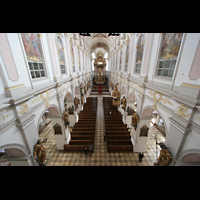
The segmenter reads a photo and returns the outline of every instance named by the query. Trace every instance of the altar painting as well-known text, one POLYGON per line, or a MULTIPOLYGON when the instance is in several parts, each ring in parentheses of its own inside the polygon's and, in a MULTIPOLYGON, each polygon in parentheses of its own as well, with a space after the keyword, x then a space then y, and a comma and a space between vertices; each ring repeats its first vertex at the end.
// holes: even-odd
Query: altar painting
POLYGON ((183 33, 164 33, 163 38, 162 46, 161 48, 160 59, 168 59, 172 57, 173 58, 178 56, 179 49, 181 44, 183 33))
POLYGON ((137 51, 136 62, 139 63, 142 61, 143 52, 144 44, 144 35, 142 34, 139 39, 138 42, 138 44, 136 48, 137 48, 137 51))
POLYGON ((60 37, 58 35, 56 38, 56 44, 58 52, 59 60, 60 64, 64 64, 64 50, 62 42, 60 37))
POLYGON ((40 40, 38 34, 39 33, 21 33, 23 43, 26 54, 28 60, 35 61, 41 61, 43 60, 41 51, 41 47, 40 40))

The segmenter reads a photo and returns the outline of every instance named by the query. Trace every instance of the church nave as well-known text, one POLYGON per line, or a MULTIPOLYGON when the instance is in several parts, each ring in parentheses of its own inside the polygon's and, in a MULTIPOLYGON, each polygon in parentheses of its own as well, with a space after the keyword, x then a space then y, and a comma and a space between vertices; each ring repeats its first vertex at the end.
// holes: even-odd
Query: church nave
MULTIPOLYGON (((155 134, 157 133, 158 142, 162 142, 166 139, 162 135, 154 126, 150 126, 147 143, 146 150, 144 157, 142 162, 138 162, 138 153, 131 152, 129 153, 107 153, 107 146, 106 142, 103 137, 104 131, 104 127, 103 102, 103 96, 110 96, 108 95, 98 95, 97 119, 95 136, 94 147, 94 151, 91 157, 88 152, 85 156, 84 152, 80 153, 66 153, 62 150, 57 150, 52 125, 51 123, 44 129, 40 135, 40 138, 48 138, 48 141, 46 145, 47 157, 50 161, 48 166, 153 166, 153 164, 156 160, 155 156, 156 152, 156 145, 155 134)), ((160 148, 157 144, 157 159, 160 151, 160 148)), ((71 128, 68 129, 71 131, 71 128)))

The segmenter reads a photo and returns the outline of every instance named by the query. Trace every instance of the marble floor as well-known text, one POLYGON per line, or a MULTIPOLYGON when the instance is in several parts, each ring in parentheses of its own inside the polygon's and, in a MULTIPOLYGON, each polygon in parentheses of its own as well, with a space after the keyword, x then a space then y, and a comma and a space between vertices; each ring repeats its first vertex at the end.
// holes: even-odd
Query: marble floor
MULTIPOLYGON (((65 153, 61 150, 57 150, 53 132, 52 124, 50 123, 42 132, 39 137, 42 138, 48 138, 48 141, 46 145, 47 156, 50 160, 48 166, 153 166, 153 164, 159 156, 160 148, 156 143, 155 137, 157 133, 157 142, 164 142, 165 138, 151 123, 150 126, 147 143, 146 148, 142 162, 138 162, 138 153, 131 152, 129 153, 107 153, 107 144, 103 137, 104 131, 104 126, 103 101, 102 102, 103 96, 109 96, 107 95, 97 95, 98 99, 97 117, 96 126, 95 138, 94 147, 94 151, 91 156, 89 153, 85 155, 84 153, 65 153), (157 151, 157 157, 155 156, 157 151), (157 145, 157 150, 156 148, 157 145)), ((69 130, 70 132, 70 127, 69 130)))

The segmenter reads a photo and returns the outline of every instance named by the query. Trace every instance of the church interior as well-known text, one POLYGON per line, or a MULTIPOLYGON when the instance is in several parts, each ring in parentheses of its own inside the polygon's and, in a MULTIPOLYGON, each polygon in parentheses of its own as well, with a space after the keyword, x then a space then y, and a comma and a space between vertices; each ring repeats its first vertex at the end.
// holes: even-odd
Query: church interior
POLYGON ((200 33, 0 33, 0 166, 200 166, 200 33))

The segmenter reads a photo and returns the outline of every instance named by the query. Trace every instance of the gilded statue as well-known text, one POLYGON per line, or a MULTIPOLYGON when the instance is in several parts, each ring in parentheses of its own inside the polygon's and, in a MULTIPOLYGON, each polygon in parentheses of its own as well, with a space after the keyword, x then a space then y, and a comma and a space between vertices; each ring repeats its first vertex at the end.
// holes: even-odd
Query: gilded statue
POLYGON ((126 100, 125 95, 121 100, 121 104, 123 104, 122 109, 125 110, 126 108, 126 100))
POLYGON ((115 86, 113 93, 112 91, 112 96, 119 98, 121 97, 120 91, 119 93, 117 86, 118 84, 118 82, 115 86))
POLYGON ((67 110, 66 108, 65 111, 63 113, 62 118, 64 119, 65 127, 66 129, 69 124, 69 122, 67 110))
POLYGON ((86 95, 87 92, 86 87, 84 87, 84 91, 86 95))
POLYGON ((154 163, 154 166, 168 166, 170 165, 172 161, 172 157, 168 149, 161 148, 163 149, 160 150, 160 154, 158 160, 157 158, 157 162, 154 163))
POLYGON ((102 82, 102 78, 103 80, 102 75, 101 68, 99 68, 98 78, 98 82, 102 82))
POLYGON ((119 106, 120 104, 120 99, 121 95, 120 92, 119 92, 117 87, 118 83, 115 85, 115 88, 113 92, 112 91, 112 96, 116 98, 113 98, 113 105, 115 106, 119 106))
POLYGON ((80 102, 79 98, 75 97, 74 101, 75 107, 75 109, 77 109, 79 104, 80 104, 80 102))
POLYGON ((50 159, 46 158, 46 150, 45 145, 47 141, 47 139, 44 139, 43 142, 40 138, 37 142, 36 146, 35 144, 34 153, 34 157, 37 161, 38 159, 40 164, 41 162, 41 165, 46 165, 46 161, 50 159))
POLYGON ((131 125, 133 126, 136 131, 138 120, 139 122, 139 118, 136 112, 133 110, 132 121, 131 125))

